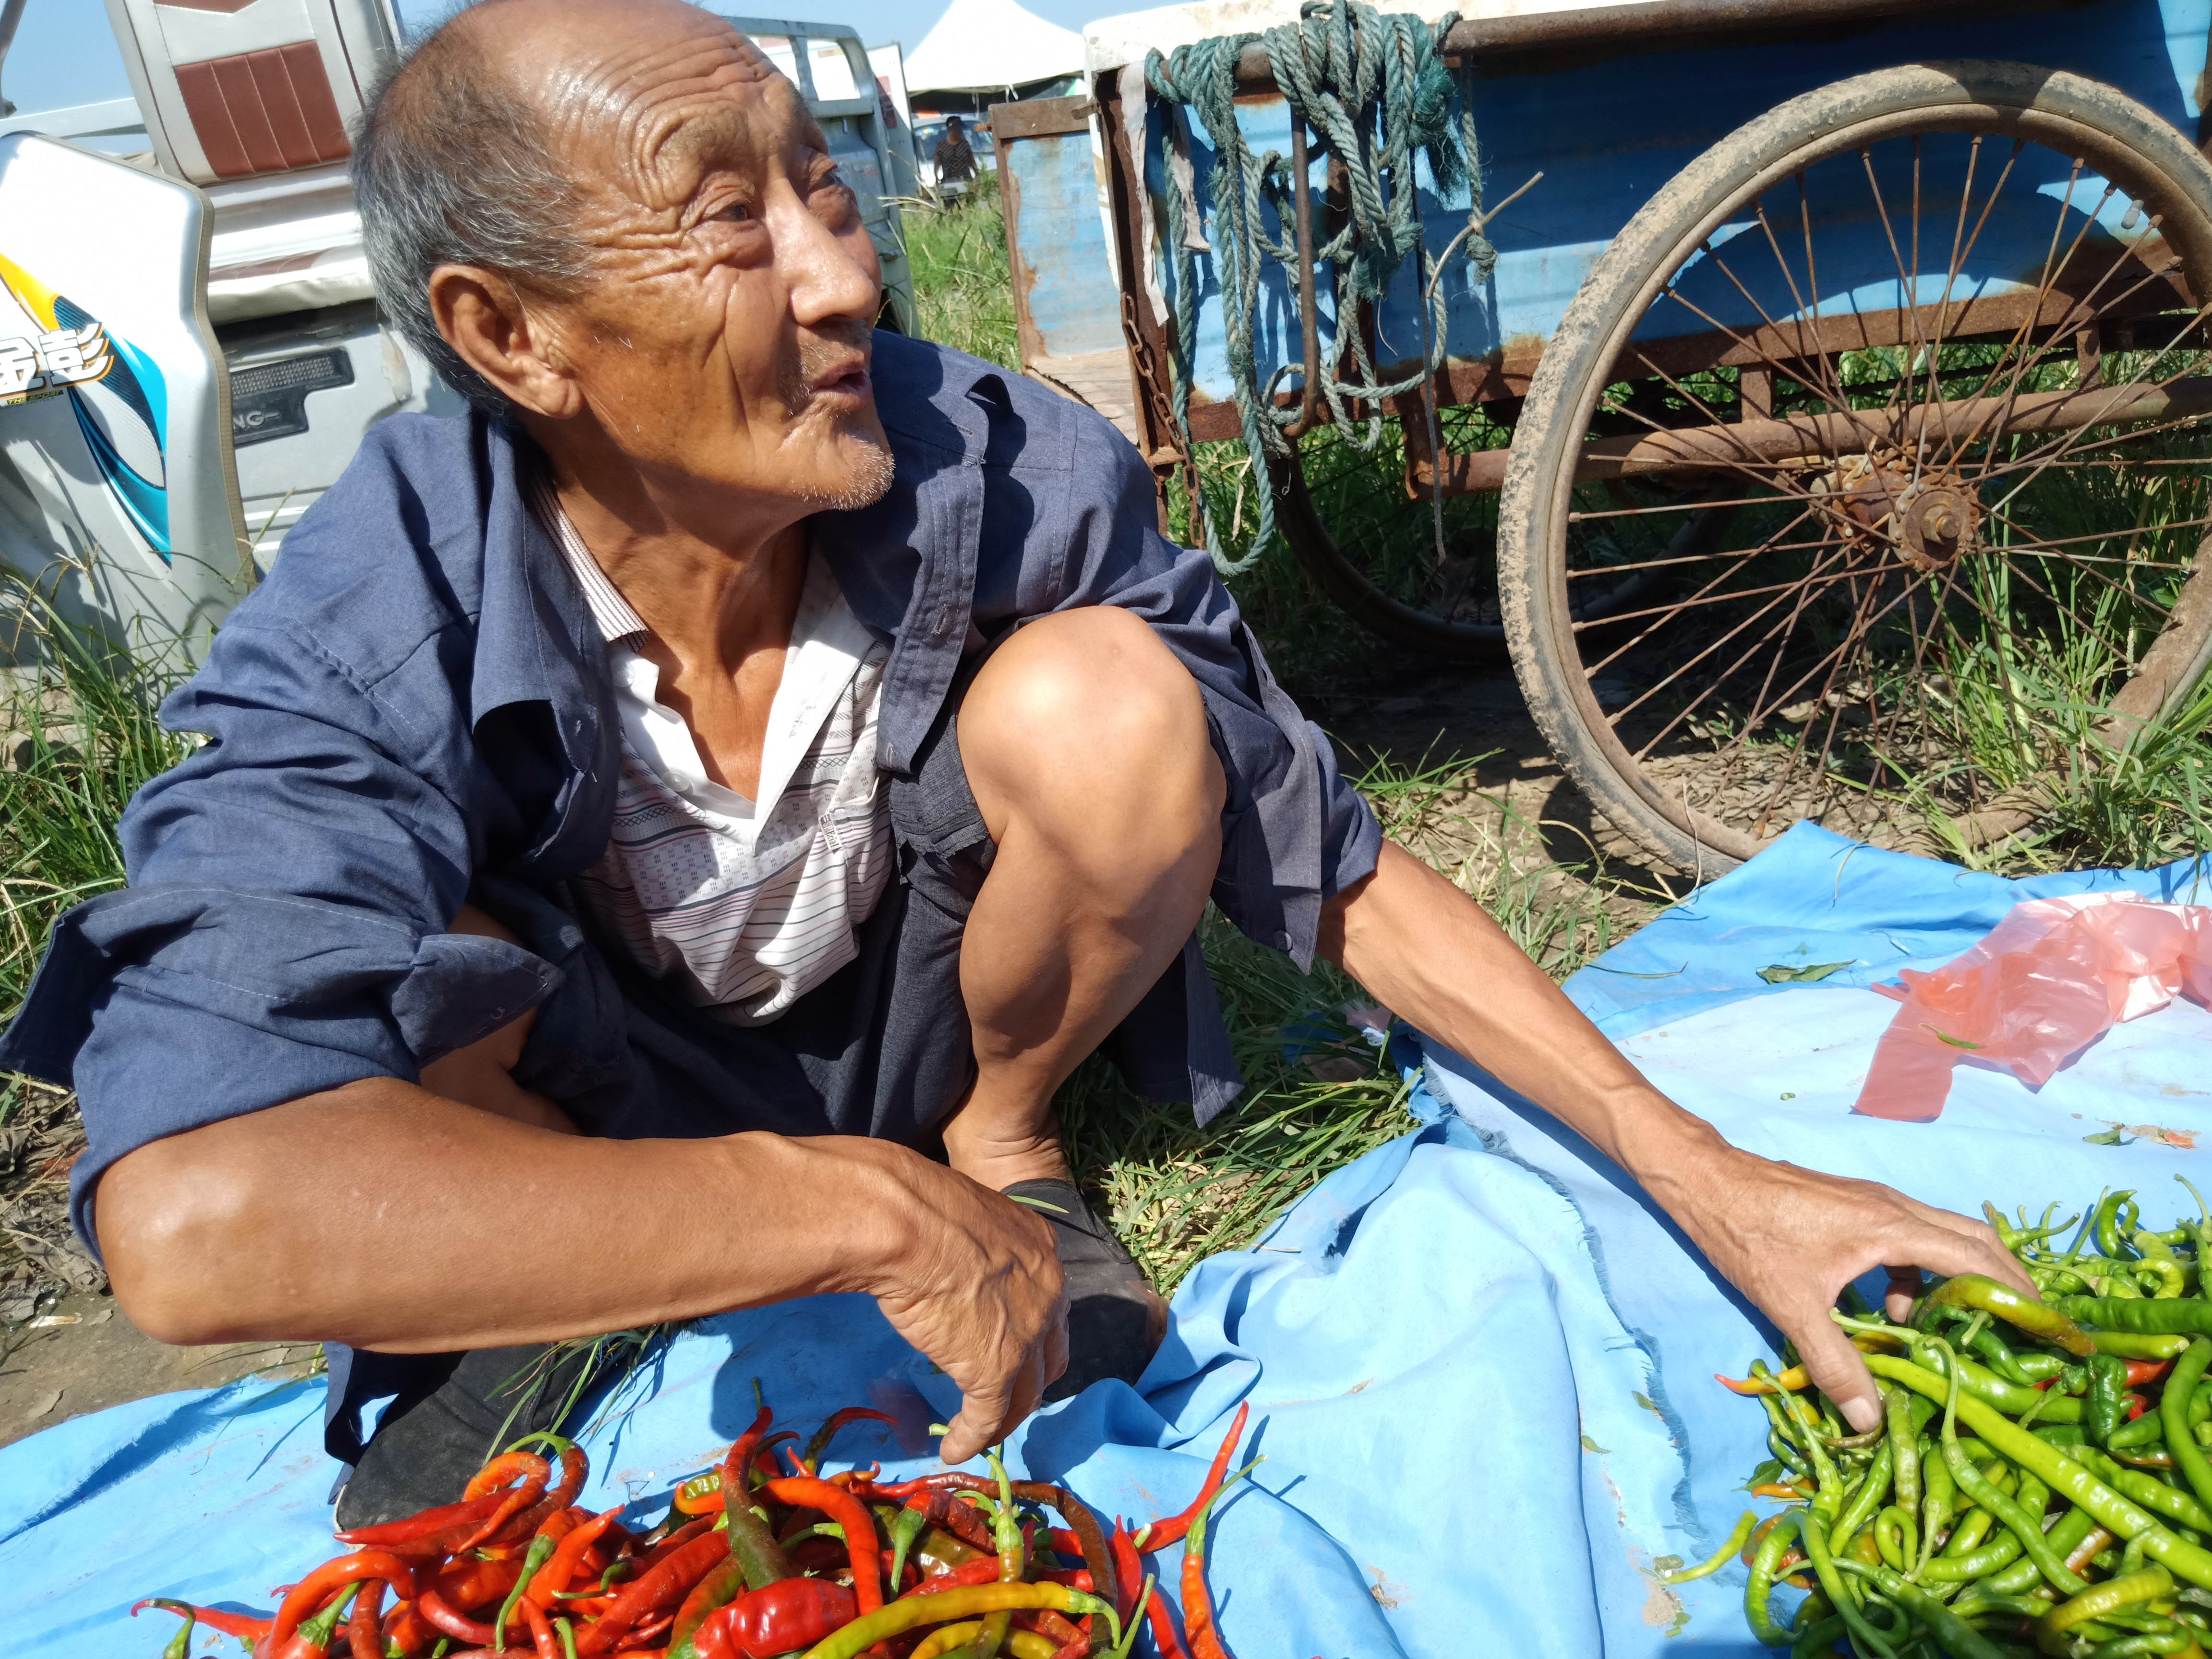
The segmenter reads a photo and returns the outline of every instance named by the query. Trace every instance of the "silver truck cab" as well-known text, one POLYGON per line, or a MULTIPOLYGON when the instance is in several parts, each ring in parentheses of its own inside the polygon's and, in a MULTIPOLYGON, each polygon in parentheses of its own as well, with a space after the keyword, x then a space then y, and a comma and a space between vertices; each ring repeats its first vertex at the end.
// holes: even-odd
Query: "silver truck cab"
MULTIPOLYGON (((134 96, 102 104, 0 117, 0 662, 37 654, 31 611, 46 610, 131 641, 183 636, 188 652, 271 564, 288 530, 345 468, 370 424, 397 410, 456 410, 460 401, 385 321, 373 295, 348 169, 350 125, 401 46, 392 0, 250 0, 226 7, 185 0, 104 0, 134 96)), ((858 198, 884 271, 883 325, 910 332, 915 313, 876 83, 856 32, 839 24, 733 17, 805 95, 858 198)))

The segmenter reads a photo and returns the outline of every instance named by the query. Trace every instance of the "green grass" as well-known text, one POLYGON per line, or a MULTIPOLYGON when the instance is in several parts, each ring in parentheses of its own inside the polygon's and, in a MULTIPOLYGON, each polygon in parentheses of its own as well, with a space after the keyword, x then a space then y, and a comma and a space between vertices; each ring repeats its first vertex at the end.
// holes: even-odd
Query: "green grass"
POLYGON ((910 199, 901 203, 901 220, 921 337, 960 349, 1018 373, 1021 368, 1004 223, 994 173, 984 173, 967 198, 948 210, 910 199))

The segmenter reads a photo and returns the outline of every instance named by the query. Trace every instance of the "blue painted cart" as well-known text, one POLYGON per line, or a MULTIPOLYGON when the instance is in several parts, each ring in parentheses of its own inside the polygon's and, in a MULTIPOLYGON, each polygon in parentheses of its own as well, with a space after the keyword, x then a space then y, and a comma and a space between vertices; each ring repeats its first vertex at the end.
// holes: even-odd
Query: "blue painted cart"
POLYGON ((1249 153, 1285 158, 1261 228, 1286 250, 1327 241, 1346 222, 1343 165, 1279 91, 1261 30, 1297 18, 1288 6, 1220 0, 1091 26, 1091 132, 1109 202, 1109 241, 1089 242, 1076 213, 1021 212, 1030 344, 1048 356, 1121 351, 1134 437, 1159 474, 1198 480, 1220 529, 1261 466, 1280 528, 1309 571, 1362 623, 1425 651, 1467 659, 1508 647, 1534 715, 1566 766, 1613 823, 1682 868, 1723 868, 1806 816, 1872 841, 1954 853, 2048 833, 2049 779, 2204 726, 2197 689, 2212 648, 2212 576, 2198 570, 2208 508, 2206 300, 2212 299, 2212 173, 2200 153, 2209 0, 1911 4, 1895 0, 1663 0, 1459 21, 1437 44, 1480 138, 1481 181, 1493 204, 1542 175, 1484 223, 1495 264, 1441 258, 1469 223, 1468 192, 1440 189, 1425 154, 1383 184, 1415 191, 1424 255, 1342 322, 1325 272, 1264 258, 1249 329, 1261 399, 1265 440, 1247 477, 1218 275, 1217 146, 1198 114, 1146 88, 1145 51, 1244 31, 1234 114, 1249 153), (1304 388, 1352 368, 1355 343, 1402 392, 1349 403, 1340 421, 1304 388), (1177 276, 1201 285, 1190 340, 1175 331, 1177 276), (1443 325, 1425 337, 1419 294, 1433 280, 1443 325), (1185 243, 1206 245, 1183 265, 1170 210, 1187 204, 1185 243), (1178 201, 1175 159, 1187 149, 1194 185, 1178 201), (1188 376, 1188 420, 1175 411, 1176 374, 1188 376))

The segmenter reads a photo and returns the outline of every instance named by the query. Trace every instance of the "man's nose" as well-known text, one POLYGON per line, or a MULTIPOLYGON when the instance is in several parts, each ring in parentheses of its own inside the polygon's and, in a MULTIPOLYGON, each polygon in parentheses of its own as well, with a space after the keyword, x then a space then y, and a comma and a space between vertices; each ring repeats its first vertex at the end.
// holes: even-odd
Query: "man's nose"
POLYGON ((802 203, 798 203, 776 228, 776 257, 790 295, 793 320, 805 328, 848 317, 872 326, 880 304, 880 270, 871 237, 857 219, 853 228, 842 234, 825 223, 802 203))

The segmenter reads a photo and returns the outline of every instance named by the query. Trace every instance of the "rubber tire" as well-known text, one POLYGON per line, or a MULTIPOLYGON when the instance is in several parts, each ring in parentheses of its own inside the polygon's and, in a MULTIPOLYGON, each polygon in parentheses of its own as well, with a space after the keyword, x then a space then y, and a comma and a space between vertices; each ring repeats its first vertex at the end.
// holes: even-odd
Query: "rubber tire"
MULTIPOLYGON (((1523 406, 1501 496, 1498 550, 1501 607, 1514 668, 1533 717, 1559 762, 1609 823, 1677 869, 1713 874, 1740 864, 1757 846, 1669 801, 1638 771, 1604 721, 1568 631, 1564 538, 1553 534, 1570 499, 1572 452, 1580 447, 1626 330, 1643 316, 1667 278, 1761 179, 1787 178, 1798 152, 1857 125, 1900 113, 1984 109, 1998 117, 2031 112, 2087 126, 2136 151, 2148 173, 2162 173, 2172 186, 2174 204, 2192 208, 2201 219, 2193 249, 2173 236, 2190 272, 2212 274, 2212 167, 2171 125, 2114 88, 2079 76, 2012 62, 1966 61, 1901 66, 1841 81, 1787 101, 1715 144, 1644 204, 1591 270, 1543 352, 1523 406)), ((2210 633, 2171 678, 2159 713, 2185 699, 2212 656, 2210 633)), ((2212 598, 2212 564, 2202 562, 2175 605, 2175 617, 2199 615, 2212 598)))
POLYGON ((1338 547, 1313 503, 1296 459, 1269 456, 1267 468, 1278 525, 1300 564, 1329 599, 1357 621, 1387 641, 1424 652, 1448 663, 1495 663, 1507 653, 1507 632, 1503 624, 1455 624, 1409 605, 1381 589, 1338 547))

